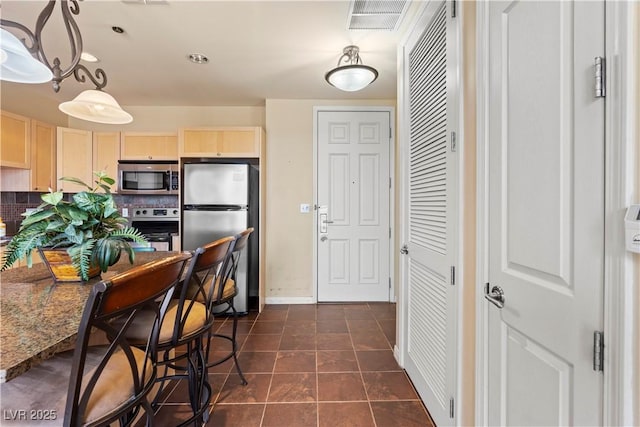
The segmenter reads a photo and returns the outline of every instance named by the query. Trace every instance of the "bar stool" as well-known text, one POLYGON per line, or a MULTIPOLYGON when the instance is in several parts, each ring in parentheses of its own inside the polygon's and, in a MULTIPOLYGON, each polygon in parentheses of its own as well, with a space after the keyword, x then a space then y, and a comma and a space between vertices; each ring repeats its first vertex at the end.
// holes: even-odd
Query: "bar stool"
MULTIPOLYGON (((160 356, 158 364, 162 369, 157 380, 160 384, 160 389, 156 395, 157 401, 169 380, 188 380, 189 399, 193 415, 179 425, 196 424, 208 421, 208 407, 212 393, 208 378, 208 371, 204 340, 208 339, 210 330, 214 322, 213 305, 215 297, 213 283, 219 281, 223 266, 228 258, 235 238, 230 236, 200 247, 195 250, 179 289, 179 296, 170 302, 160 330, 157 349, 160 356)), ((140 340, 135 327, 128 332, 128 339, 140 340)), ((143 331, 150 319, 139 317, 137 323, 143 331)))
MULTIPOLYGON (((248 384, 239 365, 237 357, 237 325, 238 315, 234 305, 234 299, 238 292, 235 282, 238 265, 242 251, 246 248, 249 237, 254 230, 253 228, 248 228, 235 236, 235 240, 233 246, 225 264, 220 280, 216 282, 214 293, 213 307, 223 307, 223 310, 216 309, 216 315, 227 313, 231 310, 233 321, 232 332, 231 336, 218 333, 211 333, 210 337, 218 337, 227 340, 231 343, 231 351, 226 355, 214 361, 208 363, 208 367, 212 367, 223 363, 232 358, 237 372, 241 379, 243 385, 248 384)), ((210 344, 207 349, 207 360, 210 352, 210 344)))
POLYGON ((79 329, 71 367, 64 419, 64 426, 106 426, 119 420, 119 425, 131 425, 137 418, 141 410, 145 412, 147 425, 153 424, 153 411, 147 397, 155 384, 157 364, 157 348, 160 322, 167 310, 176 285, 182 274, 189 254, 181 253, 136 267, 94 285, 85 307, 79 329), (93 369, 85 369, 89 347, 89 335, 95 331, 102 331, 112 339, 93 369), (139 330, 140 336, 146 344, 142 347, 134 346, 126 337, 128 331, 142 313, 153 320, 147 324, 147 329, 139 330))

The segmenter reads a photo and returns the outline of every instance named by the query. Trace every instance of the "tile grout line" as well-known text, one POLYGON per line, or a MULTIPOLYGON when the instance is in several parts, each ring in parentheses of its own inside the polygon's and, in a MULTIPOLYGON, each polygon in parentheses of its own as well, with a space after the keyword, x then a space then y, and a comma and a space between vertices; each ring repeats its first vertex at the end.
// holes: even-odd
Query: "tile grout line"
MULTIPOLYGON (((267 407, 269 403, 269 397, 275 373, 278 360, 279 348, 281 344, 284 331, 284 323, 283 328, 280 336, 278 344, 278 348, 275 353, 275 358, 271 373, 269 384, 265 398, 265 402, 262 414, 259 425, 262 426, 264 422, 264 418, 265 418, 267 407)), ((287 313, 285 317, 285 324, 288 317, 289 308, 287 308, 287 313)))
MULTIPOLYGON (((367 388, 362 371, 362 370, 358 356, 352 336, 351 327, 347 319, 347 326, 352 343, 353 348, 355 357, 363 388, 365 393, 366 399, 367 404, 369 408, 372 420, 373 420, 374 426, 377 426, 376 420, 373 411, 367 388)), ((368 309, 370 310, 368 303, 367 305, 368 309)))

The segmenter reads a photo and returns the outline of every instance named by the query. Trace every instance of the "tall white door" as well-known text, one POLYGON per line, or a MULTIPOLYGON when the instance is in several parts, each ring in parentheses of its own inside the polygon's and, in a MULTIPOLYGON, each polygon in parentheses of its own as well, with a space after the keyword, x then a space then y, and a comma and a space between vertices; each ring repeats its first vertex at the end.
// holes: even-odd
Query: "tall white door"
POLYGON ((403 267, 406 293, 405 364, 405 368, 437 426, 455 425, 452 400, 455 396, 456 337, 456 288, 453 284, 456 255, 457 175, 457 154, 450 138, 456 127, 455 69, 454 36, 450 2, 440 1, 430 3, 426 8, 420 25, 405 47, 405 63, 408 67, 409 133, 409 154, 406 160, 408 199, 407 217, 404 222, 407 239, 403 267))
POLYGON ((318 301, 389 301, 390 295, 389 256, 390 236, 390 171, 389 167, 391 132, 389 111, 318 111, 317 124, 317 195, 318 199, 317 224, 317 265, 318 301))
POLYGON ((594 370, 594 332, 603 328, 604 142, 604 99, 594 97, 594 57, 604 56, 604 1, 514 1, 489 3, 488 107, 489 191, 488 207, 489 223, 489 292, 495 304, 488 300, 488 420, 490 425, 601 425, 603 421, 603 373, 594 370))

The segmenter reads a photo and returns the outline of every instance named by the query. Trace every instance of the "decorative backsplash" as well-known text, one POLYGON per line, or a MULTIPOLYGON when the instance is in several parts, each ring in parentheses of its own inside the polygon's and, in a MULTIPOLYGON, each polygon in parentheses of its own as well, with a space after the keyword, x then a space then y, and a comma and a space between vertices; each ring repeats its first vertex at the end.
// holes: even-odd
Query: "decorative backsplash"
MULTIPOLYGON (((35 208, 42 203, 41 196, 42 193, 36 192, 0 192, 0 216, 6 225, 7 231, 7 236, 12 236, 17 230, 23 218, 22 214, 29 208, 35 208)), ((114 193, 114 199, 119 209, 139 207, 178 208, 178 196, 174 195, 160 196, 120 195, 114 193)), ((70 200, 73 193, 64 193, 65 200, 70 200)))

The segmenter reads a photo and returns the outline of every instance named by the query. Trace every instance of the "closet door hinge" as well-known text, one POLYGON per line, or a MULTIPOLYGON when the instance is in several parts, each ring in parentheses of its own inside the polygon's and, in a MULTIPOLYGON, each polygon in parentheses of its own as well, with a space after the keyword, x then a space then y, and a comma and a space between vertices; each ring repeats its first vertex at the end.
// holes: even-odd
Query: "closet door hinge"
POLYGON ((451 285, 455 285, 456 284, 455 267, 456 266, 451 266, 450 270, 451 274, 450 283, 451 285))
POLYGON ((595 57, 594 69, 595 87, 595 92, 594 94, 596 98, 603 98, 606 96, 605 85, 605 75, 606 71, 605 66, 605 58, 601 57, 595 57))
POLYGON ((593 371, 604 371, 604 363, 603 356, 604 344, 603 333, 599 331, 594 331, 593 340, 593 371))
POLYGON ((455 414, 454 409, 454 398, 450 398, 450 404, 449 413, 449 417, 453 419, 455 414))
POLYGON ((457 0, 452 0, 451 3, 451 16, 452 18, 456 18, 457 14, 457 0))
POLYGON ((452 131, 451 134, 451 152, 456 152, 457 146, 457 139, 456 132, 452 131))

